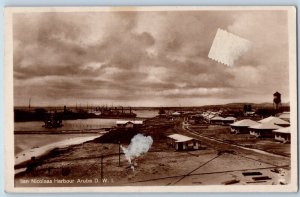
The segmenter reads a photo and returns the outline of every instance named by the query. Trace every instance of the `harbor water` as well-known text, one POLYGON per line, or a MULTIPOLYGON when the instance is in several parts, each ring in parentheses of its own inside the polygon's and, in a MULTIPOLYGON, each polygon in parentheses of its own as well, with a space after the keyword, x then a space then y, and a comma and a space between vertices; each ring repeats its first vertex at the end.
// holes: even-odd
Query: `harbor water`
MULTIPOLYGON (((16 157, 16 162, 18 163, 27 159, 32 156, 38 156, 38 155, 56 147, 62 147, 66 145, 77 144, 91 139, 102 136, 89 133, 71 134, 45 134, 45 132, 58 131, 83 130, 89 130, 106 128, 110 128, 117 125, 116 124, 117 119, 78 119, 76 120, 63 120, 63 127, 59 128, 47 128, 43 127, 44 122, 40 121, 20 122, 15 122, 14 127, 15 131, 18 131, 18 134, 14 135, 15 147, 15 153, 16 157), (25 131, 36 131, 36 134, 29 134, 25 131), (43 132, 41 134, 37 134, 39 130, 43 132), (21 133, 24 131, 24 134, 21 133)), ((138 118, 148 118, 153 117, 157 115, 157 110, 135 110, 134 113, 136 113, 138 118)))

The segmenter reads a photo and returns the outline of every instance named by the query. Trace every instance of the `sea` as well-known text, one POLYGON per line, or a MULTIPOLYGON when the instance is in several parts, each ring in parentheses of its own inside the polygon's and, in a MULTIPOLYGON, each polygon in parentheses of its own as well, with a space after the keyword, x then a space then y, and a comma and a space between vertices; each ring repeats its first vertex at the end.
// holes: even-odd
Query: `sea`
MULTIPOLYGON (((50 150, 50 149, 62 147, 68 145, 76 144, 102 136, 99 134, 86 133, 74 134, 44 134, 48 131, 53 131, 58 130, 62 131, 79 130, 88 130, 106 128, 110 128, 116 125, 116 121, 119 119, 79 119, 77 120, 64 120, 63 123, 64 126, 60 128, 46 128, 41 126, 45 124, 41 121, 19 122, 14 123, 14 130, 20 133, 14 135, 15 154, 15 158, 16 162, 27 160, 24 158, 30 158, 27 156, 39 156, 39 154, 43 153, 50 150), (25 131, 35 131, 34 134, 29 134, 25 131), (43 131, 39 135, 38 131, 43 131), (25 134, 19 134, 23 132, 25 134)), ((159 114, 157 110, 135 110, 132 112, 136 113, 138 118, 149 118, 154 117, 159 114)))

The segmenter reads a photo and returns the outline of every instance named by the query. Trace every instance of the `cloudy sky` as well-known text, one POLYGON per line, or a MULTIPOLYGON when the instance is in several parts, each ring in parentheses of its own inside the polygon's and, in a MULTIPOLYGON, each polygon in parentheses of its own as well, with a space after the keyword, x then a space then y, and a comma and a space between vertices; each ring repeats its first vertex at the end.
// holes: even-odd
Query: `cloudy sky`
POLYGON ((89 104, 94 105, 99 104, 133 106, 194 106, 235 102, 272 102, 272 95, 276 90, 283 94, 282 102, 289 102, 288 95, 288 50, 287 13, 283 11, 177 11, 164 12, 103 12, 61 13, 30 13, 14 14, 13 23, 14 53, 14 101, 17 106, 28 105, 29 97, 34 106, 89 104), (252 43, 251 48, 236 61, 234 67, 229 67, 209 59, 208 54, 218 27, 248 40, 252 43))

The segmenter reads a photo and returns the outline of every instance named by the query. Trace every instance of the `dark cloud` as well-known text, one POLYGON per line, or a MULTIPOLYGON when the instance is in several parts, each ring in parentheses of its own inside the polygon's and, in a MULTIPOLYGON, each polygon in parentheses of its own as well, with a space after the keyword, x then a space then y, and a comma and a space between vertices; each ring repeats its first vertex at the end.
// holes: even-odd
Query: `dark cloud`
POLYGON ((280 91, 283 95, 284 99, 288 99, 288 58, 287 13, 283 11, 186 11, 168 12, 108 12, 56 13, 52 12, 15 14, 13 19, 14 53, 14 93, 16 105, 25 105, 31 96, 36 105, 59 105, 80 102, 88 102, 92 104, 107 103, 130 105, 196 105, 242 101, 253 102, 270 102, 269 96, 275 91, 280 91), (233 67, 227 67, 212 60, 207 57, 216 32, 219 27, 249 40, 252 44, 252 48, 237 61, 233 67))

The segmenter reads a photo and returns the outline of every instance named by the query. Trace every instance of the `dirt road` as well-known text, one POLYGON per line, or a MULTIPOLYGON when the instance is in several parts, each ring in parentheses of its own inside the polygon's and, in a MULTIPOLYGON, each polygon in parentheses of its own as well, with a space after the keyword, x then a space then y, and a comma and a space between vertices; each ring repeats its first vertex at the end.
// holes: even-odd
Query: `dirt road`
POLYGON ((209 141, 212 142, 231 146, 231 148, 237 148, 252 151, 257 153, 266 155, 275 157, 284 158, 291 158, 286 156, 271 153, 266 151, 261 150, 253 148, 249 148, 241 145, 233 144, 214 138, 204 136, 198 133, 193 131, 193 130, 189 128, 189 124, 185 124, 183 121, 182 125, 182 129, 189 133, 191 135, 193 135, 193 137, 199 140, 203 140, 204 139, 209 141))

